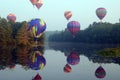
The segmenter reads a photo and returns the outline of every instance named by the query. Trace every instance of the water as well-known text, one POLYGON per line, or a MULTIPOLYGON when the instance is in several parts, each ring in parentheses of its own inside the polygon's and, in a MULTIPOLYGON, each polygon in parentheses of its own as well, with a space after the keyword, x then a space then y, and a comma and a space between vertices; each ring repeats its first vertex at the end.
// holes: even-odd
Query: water
POLYGON ((106 80, 119 80, 120 78, 119 73, 120 75, 120 59, 119 57, 115 59, 111 58, 106 58, 100 57, 97 53, 99 50, 110 47, 110 48, 119 46, 120 45, 96 44, 77 44, 67 43, 61 44, 57 43, 51 43, 47 45, 46 44, 44 48, 42 47, 34 48, 22 47, 11 47, 5 46, 0 48, 0 80, 32 80, 33 76, 34 77, 38 72, 42 78, 42 80, 101 80, 99 79, 106 80), (46 61, 46 65, 40 70, 32 70, 34 69, 28 66, 29 58, 31 54, 34 54, 34 51, 40 51, 46 61), (103 78, 98 78, 95 76, 95 72, 98 67, 100 67, 101 65, 104 71, 103 78), (76 53, 77 53, 78 56, 73 55, 74 59, 71 63, 67 60, 67 59, 71 52, 76 53), (65 72, 64 68, 67 63, 71 68, 67 68, 68 72, 65 72), (75 58, 77 57, 78 59, 75 58), (76 60, 77 62, 74 61, 76 60))

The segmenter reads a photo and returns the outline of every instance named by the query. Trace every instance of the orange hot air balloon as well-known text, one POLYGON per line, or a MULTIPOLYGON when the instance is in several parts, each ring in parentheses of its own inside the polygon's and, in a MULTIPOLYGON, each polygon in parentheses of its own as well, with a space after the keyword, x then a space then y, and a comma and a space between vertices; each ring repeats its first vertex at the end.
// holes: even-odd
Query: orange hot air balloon
POLYGON ((30 0, 30 1, 33 5, 37 5, 36 4, 38 0, 30 0))
POLYGON ((16 21, 16 17, 15 14, 10 13, 7 17, 8 21, 16 22, 14 21, 16 21))
POLYGON ((65 17, 68 21, 72 16, 72 12, 70 11, 66 11, 64 14, 65 17))
POLYGON ((72 69, 70 65, 66 64, 64 68, 64 72, 69 73, 70 73, 72 69))

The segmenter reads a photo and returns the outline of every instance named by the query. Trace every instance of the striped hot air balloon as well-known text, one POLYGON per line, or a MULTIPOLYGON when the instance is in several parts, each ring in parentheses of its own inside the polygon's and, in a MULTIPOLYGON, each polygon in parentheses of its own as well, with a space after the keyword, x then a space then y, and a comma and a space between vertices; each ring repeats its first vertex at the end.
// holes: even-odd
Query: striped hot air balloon
POLYGON ((27 30, 29 30, 27 31, 31 30, 35 38, 36 36, 36 38, 40 37, 40 36, 46 29, 46 24, 43 19, 41 19, 35 18, 37 19, 32 19, 29 23, 28 21, 28 25, 29 25, 27 30))
POLYGON ((79 64, 80 58, 78 54, 74 51, 73 50, 67 58, 67 63, 71 65, 75 65, 79 64))
POLYGON ((36 70, 41 70, 45 67, 46 63, 46 59, 44 57, 39 51, 35 51, 33 54, 32 53, 30 57, 29 55, 28 64, 28 65, 31 69, 36 70))
POLYGON ((105 17, 107 12, 105 8, 101 7, 96 9, 96 13, 97 17, 101 20, 105 17))
POLYGON ((68 21, 72 16, 72 12, 70 11, 66 11, 64 14, 65 17, 68 21))
POLYGON ((72 34, 74 38, 76 34, 80 29, 80 23, 77 21, 70 21, 67 25, 67 28, 72 34))
POLYGON ((104 78, 106 75, 106 73, 102 66, 100 66, 96 69, 95 74, 95 76, 98 78, 104 78))
POLYGON ((69 73, 70 73, 72 69, 70 65, 68 64, 67 63, 64 67, 64 72, 69 73))

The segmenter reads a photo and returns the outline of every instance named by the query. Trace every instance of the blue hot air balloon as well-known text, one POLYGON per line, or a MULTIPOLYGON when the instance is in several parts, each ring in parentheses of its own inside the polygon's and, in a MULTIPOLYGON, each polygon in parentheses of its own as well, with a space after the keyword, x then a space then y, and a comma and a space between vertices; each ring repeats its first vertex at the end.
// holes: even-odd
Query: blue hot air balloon
POLYGON ((28 21, 28 25, 29 25, 27 30, 29 30, 27 31, 31 30, 35 38, 36 37, 40 37, 40 36, 46 29, 46 22, 45 24, 44 20, 36 18, 37 19, 32 19, 29 23, 28 21))
POLYGON ((28 61, 28 65, 31 69, 36 70, 41 70, 45 67, 46 63, 46 59, 44 57, 39 51, 35 51, 29 58, 28 61))

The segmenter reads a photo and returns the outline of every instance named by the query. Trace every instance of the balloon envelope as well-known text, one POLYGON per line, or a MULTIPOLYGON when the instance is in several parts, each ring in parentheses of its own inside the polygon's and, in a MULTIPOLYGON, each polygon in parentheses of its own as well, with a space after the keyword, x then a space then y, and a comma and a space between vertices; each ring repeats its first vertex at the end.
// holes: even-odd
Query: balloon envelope
POLYGON ((42 77, 38 74, 31 80, 42 80, 42 77))
POLYGON ((29 25, 27 30, 29 30, 27 31, 31 30, 34 36, 35 37, 39 37, 41 34, 42 33, 45 31, 46 27, 46 23, 41 19, 32 19, 29 23, 28 21, 28 25, 29 25))
POLYGON ((99 7, 101 8, 97 8, 96 11, 96 13, 97 17, 101 20, 105 17, 107 12, 105 8, 99 7))
POLYGON ((102 67, 103 66, 99 66, 96 70, 95 72, 95 76, 98 78, 104 78, 106 76, 106 72, 105 71, 102 67))
POLYGON ((72 33, 73 36, 75 36, 75 35, 80 29, 80 23, 77 21, 70 21, 67 25, 68 30, 72 33))
POLYGON ((64 14, 65 17, 68 21, 72 16, 72 12, 70 11, 66 11, 64 14))
POLYGON ((28 61, 28 65, 31 69, 36 70, 42 70, 46 64, 46 60, 45 59, 43 55, 42 57, 42 55, 39 51, 35 51, 32 55, 32 56, 29 57, 28 61))
POLYGON ((64 72, 69 73, 70 73, 72 69, 70 65, 68 64, 66 64, 64 68, 64 72))
POLYGON ((74 51, 73 50, 67 58, 67 60, 68 64, 73 65, 75 65, 79 63, 80 59, 79 55, 74 51))
POLYGON ((38 0, 30 0, 30 1, 34 6, 36 4, 38 0))
POLYGON ((39 8, 43 5, 42 0, 39 0, 36 4, 37 9, 41 9, 39 8))
POLYGON ((8 21, 10 21, 15 22, 16 20, 16 15, 11 13, 7 16, 8 21))

